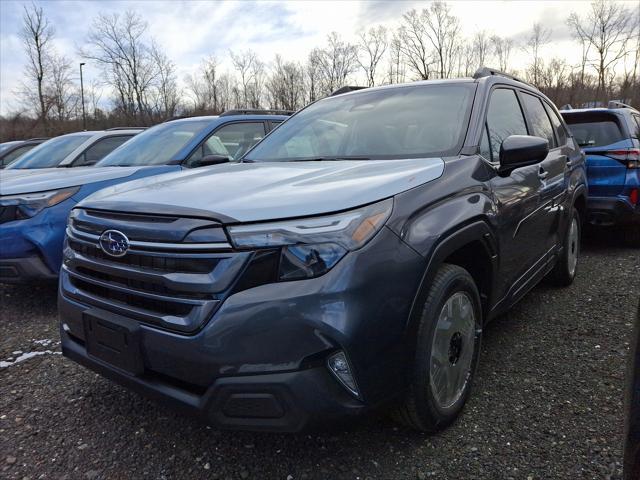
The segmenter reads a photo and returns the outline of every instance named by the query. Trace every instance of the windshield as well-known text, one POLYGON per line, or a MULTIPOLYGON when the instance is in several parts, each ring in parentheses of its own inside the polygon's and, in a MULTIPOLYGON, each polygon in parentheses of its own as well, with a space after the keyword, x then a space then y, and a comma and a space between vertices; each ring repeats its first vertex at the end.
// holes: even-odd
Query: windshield
POLYGON ((355 94, 332 97, 320 101, 305 109, 277 128, 246 156, 244 160, 260 162, 338 159, 390 159, 413 158, 453 155, 458 153, 468 124, 468 118, 475 88, 475 83, 441 85, 417 85, 360 92, 355 94))
POLYGON ((169 163, 178 152, 206 127, 212 124, 210 120, 176 121, 164 123, 153 127, 139 134, 108 155, 95 165, 99 167, 110 166, 133 166, 164 165, 169 163))
POLYGON ((64 135, 47 141, 39 145, 14 162, 7 168, 12 169, 28 169, 49 168, 56 167, 72 152, 93 135, 94 134, 74 134, 64 135))

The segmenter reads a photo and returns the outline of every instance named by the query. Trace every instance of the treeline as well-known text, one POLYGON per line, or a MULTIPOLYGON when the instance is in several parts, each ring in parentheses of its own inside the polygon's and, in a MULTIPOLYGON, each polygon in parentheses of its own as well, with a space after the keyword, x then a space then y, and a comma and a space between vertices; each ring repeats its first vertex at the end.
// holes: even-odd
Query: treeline
MULTIPOLYGON (((148 24, 137 12, 129 11, 119 14, 100 14, 93 21, 83 47, 78 53, 82 61, 100 69, 100 79, 84 85, 87 129, 101 129, 116 126, 151 125, 175 116, 214 114, 233 108, 266 108, 296 110, 346 84, 377 85, 419 80, 471 76, 479 66, 490 65, 511 73, 537 86, 559 106, 566 104, 576 106, 605 104, 608 99, 622 99, 640 107, 640 10, 609 0, 595 0, 585 14, 572 13, 559 28, 569 28, 581 53, 578 58, 544 57, 542 52, 552 46, 552 26, 534 24, 528 36, 519 40, 504 37, 482 30, 465 37, 459 20, 444 1, 433 1, 424 9, 407 11, 394 30, 378 24, 358 33, 356 42, 352 43, 331 32, 324 45, 311 49, 305 62, 292 61, 276 53, 272 59, 262 59, 253 51, 229 51, 228 63, 213 55, 203 59, 197 71, 178 82, 175 64, 148 33, 148 24), (526 55, 527 65, 521 72, 512 69, 512 59, 516 53, 526 55), (223 63, 233 66, 225 70, 223 63)), ((34 4, 24 8, 21 36, 25 54, 24 79, 16 94, 21 107, 9 115, 0 117, 0 140, 56 135, 82 129, 82 106, 79 83, 75 81, 77 64, 54 50, 55 30, 41 7, 34 4)))

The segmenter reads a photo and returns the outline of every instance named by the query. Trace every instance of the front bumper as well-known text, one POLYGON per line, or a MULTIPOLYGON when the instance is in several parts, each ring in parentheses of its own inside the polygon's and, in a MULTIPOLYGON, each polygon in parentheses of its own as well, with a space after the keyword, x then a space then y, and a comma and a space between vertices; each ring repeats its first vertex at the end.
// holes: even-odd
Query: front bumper
POLYGON ((327 370, 319 366, 302 370, 268 374, 237 376, 219 378, 206 389, 193 389, 150 373, 138 376, 128 375, 115 369, 110 365, 88 355, 84 345, 61 330, 63 354, 78 363, 128 388, 183 412, 194 415, 217 427, 237 430, 294 432, 347 417, 356 417, 367 411, 365 405, 352 397, 336 383, 327 370))
POLYGON ((63 243, 66 223, 69 212, 76 202, 70 198, 59 204, 44 210, 32 218, 7 222, 0 225, 0 266, 4 268, 0 269, 0 282, 23 283, 35 280, 47 280, 57 278, 62 261, 63 243))
POLYGON ((589 197, 588 202, 588 221, 593 225, 599 226, 628 225, 640 225, 640 206, 633 206, 626 197, 589 197))
POLYGON ((20 258, 13 259, 0 258, 0 283, 7 283, 18 284, 27 283, 31 281, 45 281, 57 279, 57 274, 51 271, 40 257, 36 256, 20 258))
POLYGON ((314 279, 267 284, 239 292, 229 296, 202 329, 192 334, 172 332, 124 317, 119 318, 136 326, 143 367, 136 375, 129 374, 88 354, 85 345, 86 316, 97 315, 108 320, 118 318, 117 314, 84 304, 66 294, 75 290, 65 269, 61 271, 59 309, 62 326, 62 347, 65 355, 127 386, 156 398, 164 399, 193 412, 222 427, 295 431, 320 421, 347 416, 355 416, 388 401, 402 392, 406 384, 406 366, 412 351, 407 345, 406 327, 412 303, 425 267, 425 260, 398 238, 391 230, 384 228, 370 243, 358 251, 350 253, 325 275, 314 279), (347 354, 362 397, 358 400, 339 384, 326 367, 326 358, 335 350, 344 350, 347 354), (235 399, 241 404, 269 405, 276 411, 285 413, 276 418, 258 418, 227 415, 228 390, 254 400, 235 399))

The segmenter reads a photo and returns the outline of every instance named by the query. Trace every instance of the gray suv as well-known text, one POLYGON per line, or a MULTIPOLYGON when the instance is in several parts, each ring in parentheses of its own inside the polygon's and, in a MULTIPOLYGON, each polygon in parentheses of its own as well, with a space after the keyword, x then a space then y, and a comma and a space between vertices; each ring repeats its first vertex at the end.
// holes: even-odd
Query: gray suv
POLYGON ((345 92, 316 102, 290 118, 247 153, 241 162, 139 180, 103 190, 79 203, 70 215, 59 294, 62 346, 64 355, 130 388, 195 413, 218 426, 239 429, 291 431, 360 415, 377 408, 391 408, 398 420, 417 430, 438 431, 456 418, 469 395, 478 360, 483 327, 514 304, 547 275, 557 285, 570 285, 576 273, 581 225, 586 205, 585 160, 553 104, 535 88, 495 71, 482 69, 471 79, 428 81, 345 92))

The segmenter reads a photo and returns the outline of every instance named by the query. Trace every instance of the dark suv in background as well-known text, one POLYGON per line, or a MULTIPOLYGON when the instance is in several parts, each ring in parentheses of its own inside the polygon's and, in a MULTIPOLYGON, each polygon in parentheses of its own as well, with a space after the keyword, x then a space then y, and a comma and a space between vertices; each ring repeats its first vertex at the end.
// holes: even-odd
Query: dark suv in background
POLYGON ((587 174, 589 187, 588 220, 593 225, 607 227, 617 226, 622 228, 622 234, 628 243, 635 246, 640 246, 640 112, 620 102, 612 101, 607 108, 572 109, 560 111, 575 139, 586 153, 587 174))
POLYGON ((329 420, 356 416, 383 405, 393 405, 396 419, 411 427, 429 432, 443 428, 459 414, 471 390, 484 324, 513 305, 547 275, 558 285, 569 285, 576 275, 581 223, 587 205, 584 157, 552 103, 533 86, 484 68, 471 79, 428 81, 358 90, 325 98, 298 112, 246 154, 241 162, 140 180, 103 190, 79 203, 70 215, 59 294, 62 348, 66 356, 126 386, 197 413, 216 425, 231 428, 293 431, 329 420))

